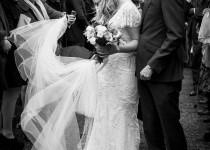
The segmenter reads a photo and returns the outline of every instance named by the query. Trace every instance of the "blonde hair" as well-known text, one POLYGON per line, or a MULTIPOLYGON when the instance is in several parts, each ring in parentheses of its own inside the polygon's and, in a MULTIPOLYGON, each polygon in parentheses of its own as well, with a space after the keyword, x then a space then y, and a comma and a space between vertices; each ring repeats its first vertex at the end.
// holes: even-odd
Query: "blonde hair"
POLYGON ((97 22, 98 21, 103 21, 105 23, 109 22, 108 21, 111 17, 112 16, 115 14, 118 4, 118 0, 100 0, 98 4, 98 7, 95 18, 93 19, 97 22))

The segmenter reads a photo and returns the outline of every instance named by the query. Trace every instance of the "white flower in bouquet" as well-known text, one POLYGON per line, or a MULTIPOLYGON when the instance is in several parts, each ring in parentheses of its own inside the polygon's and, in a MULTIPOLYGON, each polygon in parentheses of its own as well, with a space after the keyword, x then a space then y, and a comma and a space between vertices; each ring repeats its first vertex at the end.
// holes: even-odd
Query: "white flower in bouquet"
POLYGON ((107 54, 109 53, 104 53, 104 54, 96 50, 100 47, 104 47, 108 45, 116 44, 117 43, 118 45, 121 35, 122 35, 120 31, 117 29, 110 29, 105 25, 98 24, 98 22, 96 22, 96 23, 87 27, 84 33, 84 34, 87 38, 87 41, 91 43, 90 44, 94 45, 96 49, 95 48, 95 52, 97 55, 100 63, 103 59, 104 58, 108 56, 107 54))
POLYGON ((93 26, 89 26, 85 29, 87 30, 85 31, 90 33, 95 31, 94 27, 93 26))
POLYGON ((95 31, 94 27, 90 26, 89 25, 86 29, 86 32, 85 30, 84 34, 87 38, 87 39, 89 42, 91 38, 95 36, 95 31))
POLYGON ((88 41, 93 45, 97 44, 96 43, 101 46, 106 46, 108 44, 113 44, 114 42, 118 42, 120 38, 121 34, 119 30, 118 29, 114 29, 110 30, 104 25, 99 24, 95 25, 94 24, 89 26, 88 26, 85 31, 84 34, 87 38, 88 41))
POLYGON ((97 37, 101 38, 105 35, 104 34, 103 32, 97 32, 97 37))
POLYGON ((96 38, 95 37, 91 37, 89 40, 89 42, 93 45, 97 44, 96 43, 96 38))
POLYGON ((95 33, 91 33, 86 36, 89 42, 89 39, 92 39, 90 38, 95 37, 95 33))
POLYGON ((103 34, 108 30, 105 26, 101 25, 99 25, 95 27, 96 32, 98 33, 102 33, 103 34))
POLYGON ((111 32, 106 32, 106 34, 104 36, 107 41, 111 42, 115 41, 114 40, 113 36, 111 32))

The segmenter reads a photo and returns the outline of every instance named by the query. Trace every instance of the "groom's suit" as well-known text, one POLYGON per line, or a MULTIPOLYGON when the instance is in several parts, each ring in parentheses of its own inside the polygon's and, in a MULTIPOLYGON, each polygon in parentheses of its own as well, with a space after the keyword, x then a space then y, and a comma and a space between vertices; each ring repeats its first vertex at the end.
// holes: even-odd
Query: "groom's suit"
POLYGON ((139 92, 141 99, 141 103, 144 126, 144 130, 149 149, 152 150, 165 150, 167 146, 167 150, 187 150, 186 142, 182 127, 179 122, 180 116, 178 105, 179 97, 179 93, 181 89, 181 81, 183 77, 183 59, 185 34, 184 25, 184 6, 185 0, 146 0, 142 12, 142 22, 140 28, 140 33, 139 44, 137 49, 136 68, 136 75, 138 79, 139 88, 139 92), (153 73, 150 81, 142 81, 140 78, 140 71, 147 65, 149 65, 153 71, 153 73))

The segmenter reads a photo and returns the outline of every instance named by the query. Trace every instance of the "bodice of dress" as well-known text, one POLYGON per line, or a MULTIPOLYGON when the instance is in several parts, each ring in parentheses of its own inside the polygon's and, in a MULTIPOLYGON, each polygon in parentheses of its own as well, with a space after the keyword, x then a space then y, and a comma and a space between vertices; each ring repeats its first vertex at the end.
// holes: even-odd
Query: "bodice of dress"
MULTIPOLYGON (((115 91, 116 97, 120 100, 121 104, 127 106, 128 100, 130 99, 134 99, 136 98, 131 98, 132 96, 136 97, 136 94, 134 94, 136 91, 136 82, 137 84, 135 77, 135 54, 132 52, 128 53, 118 53, 111 55, 108 56, 104 62, 104 66, 103 67, 99 73, 98 78, 100 84, 99 89, 99 96, 108 86, 110 90, 110 87, 114 87, 112 91, 112 92, 115 91), (125 103, 123 102, 125 99, 125 103)), ((127 42, 130 42, 131 40, 127 27, 137 27, 140 25, 141 17, 139 10, 136 7, 131 1, 128 1, 121 5, 121 6, 115 14, 109 21, 107 26, 111 29, 118 29, 122 34, 121 39, 127 42)), ((113 102, 111 107, 115 106, 113 102)), ((117 101, 115 98, 115 102, 117 101)))
MULTIPOLYGON (((137 84, 137 80, 135 76, 135 56, 133 52, 129 53, 117 53, 109 56, 105 59, 103 68, 99 71, 97 76, 98 82, 98 98, 99 100, 97 105, 99 109, 97 109, 94 118, 94 123, 92 133, 86 150, 138 150, 140 141, 139 126, 137 118, 138 99, 137 84)), ((109 20, 108 25, 111 29, 118 29, 122 34, 122 40, 128 42, 132 40, 127 29, 127 27, 135 27, 139 26, 140 22, 140 14, 138 10, 134 4, 130 0, 122 5, 112 18, 109 20)))
POLYGON ((132 41, 131 40, 131 38, 128 32, 126 27, 138 27, 140 25, 141 17, 140 13, 134 4, 129 1, 121 5, 121 6, 112 18, 109 20, 108 25, 110 29, 118 29, 122 34, 122 35, 121 39, 126 42, 132 41))
MULTIPOLYGON (((121 39, 126 42, 130 42, 131 41, 131 37, 129 34, 127 27, 137 27, 140 25, 141 19, 141 15, 139 11, 136 7, 135 4, 130 1, 128 1, 121 5, 121 6, 117 11, 114 16, 110 19, 108 23, 108 27, 111 29, 118 29, 121 33, 122 34, 121 39)), ((123 70, 126 71, 135 71, 135 57, 133 52, 129 53, 118 53, 108 56, 108 64, 106 65, 110 65, 115 68, 112 69, 114 69, 118 68, 123 70)))

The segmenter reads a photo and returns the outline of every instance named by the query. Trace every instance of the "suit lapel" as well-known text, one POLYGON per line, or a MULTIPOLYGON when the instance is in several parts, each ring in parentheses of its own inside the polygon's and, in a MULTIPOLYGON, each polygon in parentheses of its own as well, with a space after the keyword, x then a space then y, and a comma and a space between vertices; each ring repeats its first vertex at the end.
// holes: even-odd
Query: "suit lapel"
POLYGON ((3 17, 4 13, 3 15, 3 9, 1 3, 0 4, 0 19, 1 19, 4 26, 5 28, 4 16, 3 17))
POLYGON ((4 28, 4 29, 8 34, 9 32, 9 24, 7 20, 6 21, 6 16, 4 10, 3 12, 3 8, 0 2, 0 18, 2 21, 4 28))
POLYGON ((139 26, 142 26, 143 21, 148 8, 150 3, 151 3, 152 0, 145 0, 145 2, 142 10, 142 14, 141 25, 139 26))
POLYGON ((80 1, 82 5, 82 7, 85 17, 87 17, 86 6, 84 1, 82 1, 84 0, 80 1))
POLYGON ((25 11, 28 11, 29 7, 30 8, 28 4, 23 0, 19 0, 17 4, 25 11))

